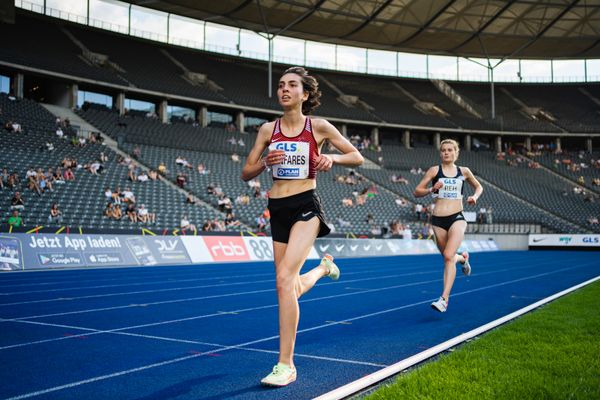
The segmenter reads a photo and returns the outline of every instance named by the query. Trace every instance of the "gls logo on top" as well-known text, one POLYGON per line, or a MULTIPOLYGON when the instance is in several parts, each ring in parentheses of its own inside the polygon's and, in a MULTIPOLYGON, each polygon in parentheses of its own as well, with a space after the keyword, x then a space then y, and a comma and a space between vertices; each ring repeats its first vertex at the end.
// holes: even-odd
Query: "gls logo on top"
POLYGON ((586 237, 588 236, 582 238, 582 240, 583 243, 588 243, 592 244, 592 243, 596 244, 600 243, 600 238, 596 237, 586 237))
POLYGON ((296 152, 298 149, 298 147, 296 143, 291 143, 284 142, 280 143, 276 143, 275 146, 274 146, 276 150, 282 150, 288 152, 296 152))

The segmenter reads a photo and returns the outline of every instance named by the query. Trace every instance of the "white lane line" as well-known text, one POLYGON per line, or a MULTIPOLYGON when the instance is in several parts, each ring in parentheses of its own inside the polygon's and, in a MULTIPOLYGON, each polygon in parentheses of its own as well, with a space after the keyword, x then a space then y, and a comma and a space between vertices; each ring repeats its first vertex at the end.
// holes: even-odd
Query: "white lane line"
POLYGON ((315 398, 314 400, 337 400, 346 398, 368 387, 378 383, 402 371, 475 337, 516 318, 545 304, 594 282, 600 280, 600 275, 596 277, 552 295, 509 314, 446 341, 413 356, 409 357, 383 369, 342 386, 315 398))
MULTIPOLYGON (((201 276, 196 277, 198 275, 208 275, 223 271, 217 268, 209 270, 203 267, 201 270, 187 270, 190 272, 185 274, 168 272, 150 275, 141 274, 134 276, 128 276, 121 278, 109 278, 89 279, 41 282, 39 283, 31 282, 14 285, 0 285, 0 289, 21 286, 34 286, 53 285, 67 283, 100 282, 109 281, 145 280, 149 278, 164 278, 168 280, 164 281, 154 281, 158 284, 165 282, 183 282, 187 281, 186 279, 178 280, 178 278, 193 276, 197 278, 188 280, 202 279, 211 280, 222 278, 223 279, 241 278, 245 277, 271 275, 274 273, 272 271, 267 274, 230 275, 217 278, 209 278, 201 276)), ((137 283, 122 284, 95 286, 80 286, 68 288, 61 288, 46 290, 37 290, 17 292, 0 293, 0 295, 36 293, 40 293, 61 290, 70 290, 109 287, 128 286, 133 286, 137 283)), ((413 262, 403 264, 402 268, 406 270, 417 268, 421 268, 422 262, 413 262)), ((348 268, 361 270, 364 265, 352 263, 348 268)), ((49 271, 36 271, 44 273, 49 271)), ((151 283, 139 283, 142 284, 153 284, 151 283)), ((366 269, 371 267, 367 265, 366 269)), ((393 268, 399 268, 395 265, 393 268)), ((189 265, 184 268, 189 268, 189 265)))
MULTIPOLYGON (((277 291, 272 286, 268 289, 259 290, 244 292, 237 292, 226 294, 213 295, 198 297, 160 301, 158 302, 148 302, 144 303, 145 306, 166 304, 189 301, 193 301, 249 294, 277 291)), ((78 314, 112 310, 136 307, 138 307, 138 304, 127 304, 127 305, 81 310, 49 314, 28 316, 16 318, 14 319, 30 319, 78 314)), ((399 274, 366 278, 351 280, 346 280, 342 283, 371 281, 376 280, 402 277, 405 276, 412 276, 439 273, 439 271, 403 274, 399 274)), ((249 284, 275 282, 275 279, 270 280, 256 281, 236 283, 236 285, 243 284, 249 284)), ((200 287, 199 288, 230 286, 229 284, 219 284, 200 287)), ((341 282, 329 282, 320 284, 319 286, 334 285, 339 285, 341 282)), ((65 300, 74 300, 77 298, 66 298, 65 300)))
MULTIPOLYGON (((227 315, 230 313, 240 313, 260 310, 278 307, 278 303, 248 308, 235 310, 228 313, 219 312, 184 318, 162 321, 107 330, 99 330, 95 329, 69 325, 21 319, 10 319, 0 318, 0 322, 7 322, 24 323, 34 325, 54 327, 81 330, 91 333, 41 340, 5 346, 0 348, 2 350, 62 340, 71 339, 83 336, 90 336, 94 334, 119 332, 128 330, 144 328, 196 320, 227 315)), ((339 294, 301 300, 299 303, 305 303, 343 297, 394 289, 437 282, 441 282, 443 279, 434 279, 436 280, 423 281, 381 288, 371 289, 365 291, 339 294)))
MULTIPOLYGON (((37 321, 31 321, 20 319, 4 319, 0 318, 0 322, 12 322, 71 329, 78 330, 82 330, 88 333, 64 337, 54 338, 22 343, 0 347, 0 351, 20 347, 57 341, 77 338, 83 336, 90 336, 96 334, 121 332, 130 330, 157 326, 190 321, 207 318, 226 315, 222 312, 215 313, 157 322, 112 329, 110 330, 102 330, 62 324, 49 323, 37 321)), ((422 285, 442 281, 442 279, 436 279, 434 280, 417 282, 406 284, 366 290, 365 291, 332 295, 302 300, 298 303, 305 303, 343 297, 383 291, 405 287, 422 285)), ((278 304, 267 305, 235 310, 230 312, 240 313, 260 310, 277 307, 278 304)), ((332 322, 326 325, 344 324, 349 323, 343 319, 342 321, 332 322)), ((504 272, 502 270, 486 273, 504 272)), ((525 267, 518 269, 527 269, 525 267)), ((462 292, 466 294, 471 292, 462 292)), ((587 266, 588 264, 582 265, 587 266)))
MULTIPOLYGON (((80 299, 99 298, 126 295, 150 293, 155 293, 194 289, 203 288, 231 286, 252 283, 272 282, 275 279, 264 280, 240 282, 233 282, 211 285, 201 285, 159 289, 154 289, 139 291, 133 291, 110 293, 82 296, 67 296, 71 300, 80 299)), ((44 303, 65 300, 62 296, 61 298, 56 298, 32 300, 8 303, 0 303, 0 306, 12 306, 26 304, 44 303)), ((230 280, 234 278, 247 277, 252 277, 252 275, 241 275, 239 276, 226 276, 214 278, 198 279, 199 281, 208 280, 230 280)), ((372 274, 372 271, 356 271, 345 273, 345 276, 352 275, 372 274)), ((110 285, 108 286, 87 287, 77 288, 77 290, 82 289, 116 287, 121 285, 110 285)), ((260 274, 254 276, 268 276, 272 278, 274 273, 260 274)), ((40 291, 43 292, 50 292, 63 291, 60 289, 48 291, 40 291)), ((169 281, 161 283, 168 284, 175 281, 169 281)), ((11 295, 16 293, 5 293, 5 295, 11 295)), ((161 284, 159 283, 146 283, 149 284, 161 284)), ((418 272, 412 272, 410 273, 418 274, 418 272)), ((135 286, 133 285, 122 285, 125 286, 135 286)), ((402 272, 406 272, 404 267, 402 272)), ((197 281, 195 279, 187 281, 197 281)), ((393 270, 398 268, 389 268, 393 270)), ((386 272, 385 270, 380 272, 386 272)))
MULTIPOLYGON (((275 288, 243 292, 215 295, 162 301, 145 303, 147 305, 158 305, 182 302, 194 301, 250 294, 254 294, 275 291, 275 288)), ((15 318, 16 319, 28 319, 78 314, 95 312, 99 312, 136 307, 138 305, 126 304, 128 305, 115 306, 81 310, 51 314, 37 315, 15 318)), ((336 285, 373 280, 378 280, 386 278, 407 276, 431 274, 440 272, 437 270, 435 271, 429 271, 382 276, 379 275, 374 277, 323 283, 319 284, 319 287, 323 286, 336 285)), ((493 273, 533 268, 540 265, 545 265, 546 261, 533 264, 529 263, 515 264, 510 268, 475 274, 471 277, 485 276, 493 273), (514 265, 525 265, 525 267, 519 267, 515 268, 514 265)), ((61 299, 61 301, 72 300, 73 298, 61 299)), ((456 279, 464 278, 462 275, 456 279)))
MULTIPOLYGON (((222 352, 276 339, 280 336, 276 335, 236 345, 219 348, 206 352, 190 355, 143 366, 135 368, 95 377, 45 389, 20 395, 5 400, 19 400, 54 392, 79 386, 128 374, 185 361, 205 355, 218 352, 222 352)), ((328 327, 337 325, 341 322, 348 322, 371 317, 430 302, 436 299, 434 298, 423 301, 359 316, 334 323, 320 325, 298 331, 298 334, 328 327)), ((590 264, 583 264, 573 267, 565 268, 549 272, 499 283, 467 291, 457 293, 453 295, 454 297, 501 286, 536 278, 583 267, 584 266, 596 264, 595 262, 590 264)))

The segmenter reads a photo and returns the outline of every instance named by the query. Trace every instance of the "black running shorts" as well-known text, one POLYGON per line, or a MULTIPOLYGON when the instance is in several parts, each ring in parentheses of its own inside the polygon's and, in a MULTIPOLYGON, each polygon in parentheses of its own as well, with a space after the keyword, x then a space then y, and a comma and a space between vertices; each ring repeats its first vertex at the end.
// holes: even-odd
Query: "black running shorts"
POLYGON ((432 225, 443 229, 448 231, 454 222, 460 221, 464 221, 465 218, 462 212, 460 212, 447 216, 439 217, 441 216, 432 216, 431 223, 432 225))
POLYGON ((307 221, 316 216, 320 221, 320 225, 318 237, 324 236, 330 233, 330 229, 325 222, 325 218, 320 199, 314 190, 307 191, 283 198, 269 199, 268 203, 268 207, 271 217, 270 222, 273 241, 284 243, 288 243, 290 232, 294 224, 299 221, 307 221))

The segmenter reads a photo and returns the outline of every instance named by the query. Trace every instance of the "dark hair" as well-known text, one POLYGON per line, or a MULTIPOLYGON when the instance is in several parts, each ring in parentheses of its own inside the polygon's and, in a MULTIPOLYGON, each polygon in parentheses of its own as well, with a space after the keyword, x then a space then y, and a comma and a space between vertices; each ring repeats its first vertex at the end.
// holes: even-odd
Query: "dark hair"
POLYGON ((304 91, 308 93, 308 99, 302 103, 302 114, 310 114, 321 104, 319 100, 322 94, 318 87, 318 81, 313 76, 309 75, 307 70, 302 67, 291 67, 286 69, 283 75, 290 73, 296 74, 300 76, 302 85, 304 91))

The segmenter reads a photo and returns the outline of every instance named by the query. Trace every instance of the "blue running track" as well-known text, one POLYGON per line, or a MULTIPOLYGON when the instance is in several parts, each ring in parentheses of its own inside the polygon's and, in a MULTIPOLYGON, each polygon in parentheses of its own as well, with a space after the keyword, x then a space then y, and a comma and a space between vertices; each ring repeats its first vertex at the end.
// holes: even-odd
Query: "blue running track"
POLYGON ((0 274, 0 399, 195 399, 307 399, 322 394, 574 285, 600 275, 600 258, 597 252, 529 251, 472 254, 473 276, 467 277, 458 274, 447 313, 441 314, 432 310, 428 304, 439 296, 442 286, 442 261, 439 255, 337 260, 343 274, 339 282, 322 279, 301 301, 301 317, 296 348, 297 382, 283 389, 263 389, 258 382, 276 364, 278 347, 277 301, 272 263, 216 264, 195 266, 48 271, 0 274))

